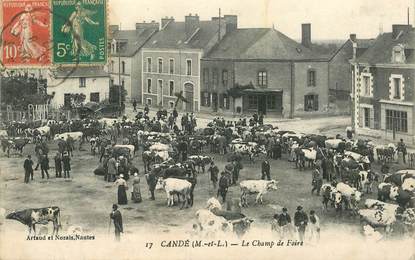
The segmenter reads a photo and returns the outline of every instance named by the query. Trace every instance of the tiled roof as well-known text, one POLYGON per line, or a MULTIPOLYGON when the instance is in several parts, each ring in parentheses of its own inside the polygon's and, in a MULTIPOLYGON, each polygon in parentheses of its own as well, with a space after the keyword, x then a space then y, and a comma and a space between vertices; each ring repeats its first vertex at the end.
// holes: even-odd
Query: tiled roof
POLYGON ((391 59, 393 47, 399 44, 403 45, 405 49, 406 59, 406 63, 415 64, 415 58, 414 54, 415 44, 415 30, 411 30, 404 33, 396 39, 392 37, 392 33, 385 33, 378 36, 375 41, 373 45, 366 50, 357 60, 357 61, 361 63, 378 64, 386 64, 391 63, 391 59))
POLYGON ((186 37, 185 22, 180 22, 172 21, 164 28, 158 32, 145 44, 144 48, 164 48, 187 49, 187 48, 194 49, 204 49, 207 45, 217 34, 219 30, 219 25, 218 21, 199 21, 199 30, 195 33, 193 37, 186 37), (189 38, 192 39, 188 42, 189 38))
POLYGON ((149 28, 144 28, 146 29, 126 30, 118 30, 113 32, 113 35, 111 40, 114 39, 124 42, 125 40, 126 44, 121 48, 120 52, 120 56, 126 57, 133 56, 149 39, 154 33, 157 30, 149 28))
POLYGON ((298 43, 282 33, 274 29, 264 28, 250 28, 248 29, 238 29, 226 35, 222 40, 207 56, 207 58, 218 59, 263 59, 286 60, 298 60, 317 59, 321 57, 302 45, 298 43))
POLYGON ((109 74, 104 70, 102 66, 94 66, 90 67, 62 67, 56 68, 53 72, 54 77, 57 78, 67 78, 88 77, 109 77, 109 74))

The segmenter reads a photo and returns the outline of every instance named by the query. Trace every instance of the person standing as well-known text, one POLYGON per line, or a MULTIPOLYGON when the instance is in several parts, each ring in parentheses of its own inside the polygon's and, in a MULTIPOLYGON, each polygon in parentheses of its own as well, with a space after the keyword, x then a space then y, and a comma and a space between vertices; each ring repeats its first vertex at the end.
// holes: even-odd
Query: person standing
POLYGON ((133 185, 133 189, 131 195, 131 199, 134 203, 138 203, 142 202, 142 200, 140 188, 140 178, 137 172, 135 174, 134 172, 133 185))
POLYGON ((28 155, 27 160, 26 158, 24 162, 24 166, 25 174, 24 183, 29 183, 29 179, 31 175, 31 180, 33 180, 33 162, 31 158, 31 155, 28 155))
POLYGON ((71 169, 70 160, 71 160, 69 154, 65 152, 63 157, 62 158, 63 168, 64 174, 64 178, 70 178, 70 173, 71 169))
POLYGON ((137 108, 136 110, 137 106, 137 102, 135 98, 133 101, 133 112, 137 112, 137 108))
POLYGON ((268 179, 266 180, 271 180, 270 175, 270 165, 268 160, 267 159, 262 162, 262 174, 261 179, 264 180, 265 180, 266 177, 268 179))
POLYGON ((218 180, 218 176, 219 170, 218 168, 213 161, 212 161, 208 170, 210 173, 210 179, 212 183, 214 190, 216 190, 218 180))
POLYGON ((287 208, 284 207, 281 214, 276 214, 274 215, 274 219, 277 221, 280 233, 280 239, 282 239, 286 238, 286 235, 290 232, 290 228, 289 227, 291 224, 291 218, 288 212, 287 208))
POLYGON ((317 192, 318 197, 320 195, 320 191, 323 183, 323 180, 320 172, 318 167, 315 167, 317 168, 313 171, 312 180, 312 187, 313 187, 311 192, 313 195, 314 191, 318 191, 317 192))
POLYGON ((302 243, 304 240, 304 236, 305 232, 308 222, 308 218, 307 214, 303 211, 303 208, 300 204, 297 208, 297 210, 294 216, 294 223, 297 228, 299 236, 299 239, 302 243))
POLYGON ((113 210, 110 214, 110 219, 112 219, 114 224, 115 230, 115 239, 116 241, 120 241, 120 234, 123 233, 123 225, 121 212, 118 210, 118 206, 117 204, 113 204, 112 208, 113 210))
POLYGON ((48 171, 49 167, 49 160, 47 154, 43 154, 45 155, 42 155, 40 164, 41 170, 42 179, 44 179, 46 173, 47 180, 48 178, 49 180, 49 175, 48 171))
POLYGON ((124 176, 125 175, 121 174, 117 177, 119 178, 114 182, 114 186, 117 186, 118 188, 118 204, 121 205, 126 205, 127 203, 127 199, 126 190, 128 190, 128 186, 124 178, 124 176))
POLYGON ((61 178, 62 176, 62 158, 60 152, 57 152, 54 158, 55 166, 55 170, 56 178, 61 178))
POLYGON ((106 180, 109 182, 114 181, 117 174, 117 162, 115 158, 115 155, 111 155, 113 156, 108 160, 107 165, 107 169, 108 175, 107 173, 106 180))
POLYGON ((235 160, 231 163, 233 164, 232 179, 232 184, 235 185, 239 178, 239 175, 240 171, 243 167, 239 160, 235 160))
POLYGON ((75 142, 73 138, 69 135, 68 134, 66 141, 66 147, 68 152, 71 157, 73 157, 74 143, 75 142))
POLYGON ((217 195, 218 198, 220 194, 221 198, 222 196, 222 202, 225 203, 226 201, 226 195, 228 190, 229 184, 229 180, 225 173, 226 172, 221 172, 221 176, 219 180, 219 187, 217 195))
POLYGON ((406 164, 406 158, 407 150, 406 145, 403 141, 403 139, 400 139, 400 141, 397 146, 397 150, 399 154, 400 151, 402 154, 403 159, 403 163, 406 164))
POLYGON ((174 122, 176 122, 178 115, 178 113, 176 107, 173 109, 173 114, 174 122))
POLYGON ((309 216, 310 223, 311 239, 316 239, 317 243, 319 241, 320 237, 320 226, 319 217, 316 215, 314 210, 311 210, 310 213, 310 218, 309 216))

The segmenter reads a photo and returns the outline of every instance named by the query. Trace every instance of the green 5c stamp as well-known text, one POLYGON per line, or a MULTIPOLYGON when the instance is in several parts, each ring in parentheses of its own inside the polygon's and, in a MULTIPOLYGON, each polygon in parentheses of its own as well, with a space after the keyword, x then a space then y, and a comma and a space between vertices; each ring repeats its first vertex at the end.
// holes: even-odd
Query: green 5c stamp
POLYGON ((60 65, 105 64, 107 60, 107 11, 106 0, 52 0, 52 8, 53 16, 52 20, 53 28, 52 32, 53 44, 53 64, 60 65))

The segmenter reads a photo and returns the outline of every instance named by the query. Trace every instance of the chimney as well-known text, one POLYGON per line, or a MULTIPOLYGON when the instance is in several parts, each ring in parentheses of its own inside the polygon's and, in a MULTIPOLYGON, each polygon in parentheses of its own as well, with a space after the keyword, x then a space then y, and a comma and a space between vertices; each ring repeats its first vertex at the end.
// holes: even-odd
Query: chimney
POLYGON ((165 28, 166 25, 172 22, 174 22, 174 18, 172 17, 170 17, 170 18, 166 16, 166 17, 161 19, 161 27, 162 29, 165 28))
POLYGON ((199 17, 196 13, 193 17, 192 14, 187 15, 189 16, 185 16, 185 26, 186 38, 188 38, 193 35, 193 34, 198 27, 199 29, 199 17))
POLYGON ((226 25, 226 34, 231 32, 237 29, 238 27, 238 19, 237 15, 225 15, 224 18, 226 25))
POLYGON ((412 25, 402 24, 393 24, 392 27, 392 38, 396 40, 401 33, 406 33, 408 31, 412 30, 412 25))
POLYGON ((356 34, 350 34, 349 38, 350 38, 351 41, 356 42, 357 37, 356 34))
POLYGON ((159 29, 160 25, 157 21, 156 23, 154 20, 152 21, 148 23, 147 24, 144 20, 142 23, 136 23, 135 26, 136 30, 149 29, 153 29, 158 31, 159 29))
POLYGON ((311 46, 311 24, 309 23, 305 23, 307 24, 302 24, 302 45, 308 48, 312 47, 311 46))

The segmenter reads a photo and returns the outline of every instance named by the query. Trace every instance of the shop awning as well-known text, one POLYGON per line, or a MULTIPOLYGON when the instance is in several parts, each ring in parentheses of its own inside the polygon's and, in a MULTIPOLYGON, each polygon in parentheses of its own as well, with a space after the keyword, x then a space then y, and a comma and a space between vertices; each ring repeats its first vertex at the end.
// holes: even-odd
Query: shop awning
POLYGON ((245 94, 276 94, 281 93, 284 91, 280 89, 269 89, 263 88, 265 89, 259 88, 255 88, 257 89, 248 89, 242 90, 242 93, 245 94))

